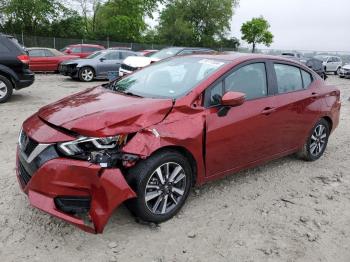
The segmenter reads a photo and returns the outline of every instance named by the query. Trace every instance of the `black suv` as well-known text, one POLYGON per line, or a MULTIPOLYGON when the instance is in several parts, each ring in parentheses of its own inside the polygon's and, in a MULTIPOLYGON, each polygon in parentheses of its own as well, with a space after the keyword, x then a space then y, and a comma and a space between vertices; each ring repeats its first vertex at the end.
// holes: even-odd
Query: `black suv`
POLYGON ((6 102, 11 96, 14 88, 16 90, 30 86, 34 81, 34 73, 29 70, 29 57, 26 51, 22 48, 14 37, 2 34, 0 34, 0 103, 6 102))

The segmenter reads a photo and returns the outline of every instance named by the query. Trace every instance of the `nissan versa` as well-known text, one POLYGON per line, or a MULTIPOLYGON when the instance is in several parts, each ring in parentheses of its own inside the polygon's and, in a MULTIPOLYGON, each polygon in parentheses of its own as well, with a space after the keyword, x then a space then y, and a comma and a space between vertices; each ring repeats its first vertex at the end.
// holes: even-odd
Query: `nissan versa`
POLYGON ((190 188, 259 164, 297 152, 304 160, 313 161, 319 159, 325 151, 330 134, 338 126, 340 107, 340 93, 334 86, 329 86, 315 73, 303 65, 281 57, 235 54, 219 55, 199 55, 171 58, 152 65, 113 82, 81 92, 44 107, 24 122, 19 138, 17 161, 17 176, 22 189, 27 194, 32 205, 55 216, 65 220, 89 232, 101 233, 115 208, 124 202, 134 215, 145 221, 159 223, 168 220, 180 210, 189 194, 190 188))

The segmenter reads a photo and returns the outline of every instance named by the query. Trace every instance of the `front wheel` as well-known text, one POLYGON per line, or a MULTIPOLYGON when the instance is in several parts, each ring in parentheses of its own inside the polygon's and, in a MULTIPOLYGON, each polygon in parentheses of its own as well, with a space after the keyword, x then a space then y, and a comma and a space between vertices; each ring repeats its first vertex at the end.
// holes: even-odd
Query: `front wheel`
POLYGON ((301 152, 299 153, 300 157, 307 161, 314 161, 320 158, 323 154, 327 146, 330 133, 330 128, 329 124, 325 119, 321 119, 313 128, 301 152))
POLYGON ((159 223, 166 221, 173 217, 181 208, 187 199, 192 183, 192 169, 187 159, 182 155, 176 151, 169 150, 161 153, 157 153, 146 160, 139 163, 133 168, 129 170, 127 179, 130 185, 137 194, 137 198, 129 200, 126 204, 130 211, 139 218, 145 221, 159 223))
POLYGON ((340 68, 338 68, 336 72, 335 70, 335 75, 340 75, 340 68))
POLYGON ((0 103, 4 103, 9 100, 13 92, 13 88, 12 84, 9 79, 1 75, 0 76, 0 103))
POLYGON ((95 74, 94 70, 90 67, 84 67, 79 70, 79 77, 80 81, 86 82, 90 82, 94 79, 95 75, 95 74))

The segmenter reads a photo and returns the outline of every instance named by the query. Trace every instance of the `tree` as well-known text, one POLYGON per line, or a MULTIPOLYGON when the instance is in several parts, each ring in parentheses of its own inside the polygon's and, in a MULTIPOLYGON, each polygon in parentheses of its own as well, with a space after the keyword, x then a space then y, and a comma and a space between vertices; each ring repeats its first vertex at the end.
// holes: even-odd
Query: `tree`
POLYGON ((253 45, 252 51, 254 54, 256 47, 257 44, 263 44, 267 46, 270 46, 273 41, 273 35, 269 30, 270 26, 267 20, 265 20, 263 16, 258 18, 254 18, 250 21, 247 22, 242 25, 241 30, 242 35, 242 40, 244 40, 248 43, 253 45))
POLYGON ((150 16, 157 7, 158 3, 164 0, 110 0, 100 6, 96 14, 96 29, 95 34, 97 37, 104 38, 108 36, 118 41, 138 41, 141 37, 143 31, 146 30, 147 26, 144 19, 146 15, 150 16))
POLYGON ((164 43, 169 43, 175 45, 185 45, 208 46, 212 46, 216 44, 218 40, 224 37, 230 29, 230 24, 234 8, 238 2, 238 0, 174 0, 169 2, 161 13, 160 17, 160 21, 158 29, 160 37, 164 43))
POLYGON ((4 22, 3 26, 6 31, 13 32, 23 32, 27 34, 33 35, 47 33, 50 23, 54 20, 62 17, 67 10, 60 1, 56 0, 8 0, 3 2, 2 13, 4 22))

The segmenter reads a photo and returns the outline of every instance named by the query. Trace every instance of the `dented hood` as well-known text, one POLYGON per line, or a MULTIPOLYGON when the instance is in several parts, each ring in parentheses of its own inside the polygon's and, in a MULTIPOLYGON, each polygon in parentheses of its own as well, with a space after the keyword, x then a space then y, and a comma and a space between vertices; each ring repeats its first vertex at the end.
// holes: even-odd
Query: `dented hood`
POLYGON ((136 132, 147 127, 161 122, 170 111, 172 107, 173 103, 171 99, 158 99, 144 98, 129 96, 113 92, 102 87, 96 87, 76 94, 44 107, 39 110, 38 114, 41 119, 53 125, 64 128, 85 136, 101 137, 104 136, 112 136, 118 134, 124 134, 136 132))

